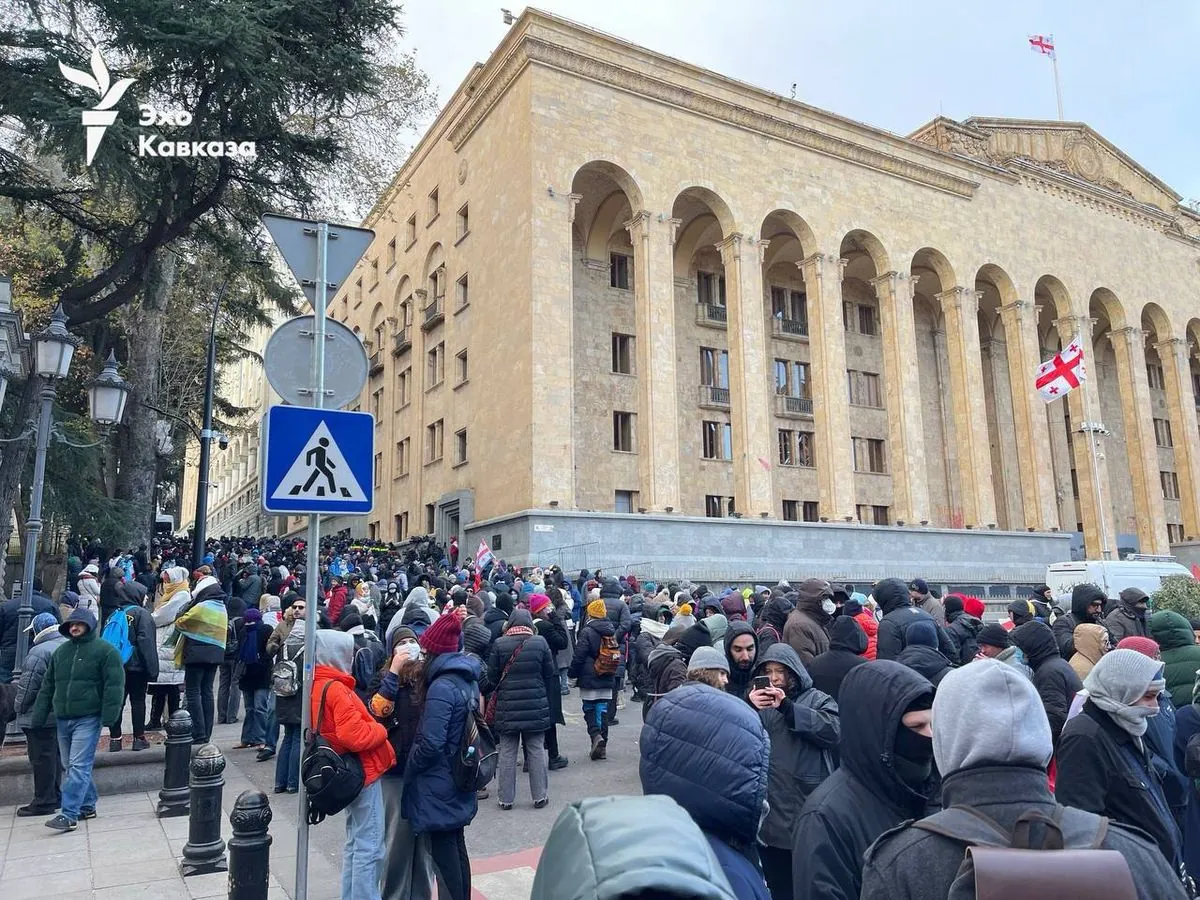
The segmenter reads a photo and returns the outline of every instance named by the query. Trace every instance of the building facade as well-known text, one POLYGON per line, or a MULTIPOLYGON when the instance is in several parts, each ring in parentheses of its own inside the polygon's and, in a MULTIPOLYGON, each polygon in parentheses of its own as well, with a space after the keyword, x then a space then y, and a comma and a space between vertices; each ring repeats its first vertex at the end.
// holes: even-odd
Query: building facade
POLYGON ((1068 558, 1074 532, 1090 556, 1168 552, 1169 543, 1200 535, 1200 435, 1197 428, 1200 221, 1171 189, 1083 123, 940 117, 903 138, 752 87, 531 9, 520 18, 485 64, 475 66, 366 220, 377 238, 329 309, 363 336, 372 364, 360 407, 376 414, 375 512, 353 528, 387 541, 428 532, 501 540, 500 555, 529 562, 570 561, 682 571, 734 546, 742 548, 721 572, 765 578, 776 560, 880 560, 855 570, 870 578, 902 559, 915 573, 965 560, 991 580, 1032 580, 1045 562, 1068 558), (1064 400, 1045 404, 1034 389, 1034 368, 1077 336, 1084 346, 1088 379, 1064 400), (1102 422, 1108 435, 1080 431, 1102 422))

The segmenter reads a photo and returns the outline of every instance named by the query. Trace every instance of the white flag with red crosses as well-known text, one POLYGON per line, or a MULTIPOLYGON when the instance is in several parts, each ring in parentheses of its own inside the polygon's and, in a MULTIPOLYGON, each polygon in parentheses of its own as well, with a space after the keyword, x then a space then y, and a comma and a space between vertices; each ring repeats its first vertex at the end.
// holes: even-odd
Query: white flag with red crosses
POLYGON ((1049 402, 1064 396, 1078 387, 1086 378, 1086 371, 1080 339, 1077 337, 1050 359, 1038 366, 1035 375, 1035 387, 1045 401, 1049 402))

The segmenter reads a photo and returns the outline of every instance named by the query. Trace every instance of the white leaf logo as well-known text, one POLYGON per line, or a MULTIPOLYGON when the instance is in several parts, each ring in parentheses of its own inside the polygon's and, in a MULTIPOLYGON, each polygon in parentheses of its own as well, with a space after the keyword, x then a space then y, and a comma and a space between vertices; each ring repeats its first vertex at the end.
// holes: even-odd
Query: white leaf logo
POLYGON ((135 80, 131 78, 119 79, 115 84, 111 82, 110 74, 98 47, 92 50, 90 61, 91 73, 69 67, 59 62, 60 71, 64 78, 95 93, 99 99, 96 105, 82 112, 81 119, 86 131, 86 164, 90 165, 107 128, 115 122, 117 113, 112 110, 135 80))

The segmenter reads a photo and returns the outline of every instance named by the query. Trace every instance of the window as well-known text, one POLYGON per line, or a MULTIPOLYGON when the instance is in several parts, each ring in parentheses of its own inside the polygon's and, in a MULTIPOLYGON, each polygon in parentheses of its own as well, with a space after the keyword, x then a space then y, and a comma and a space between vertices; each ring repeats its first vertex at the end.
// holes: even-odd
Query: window
POLYGON ((814 436, 812 432, 806 431, 795 431, 788 429, 778 429, 777 434, 779 461, 780 466, 794 466, 810 468, 814 466, 813 440, 814 436))
POLYGON ((393 238, 388 242, 386 254, 386 264, 389 269, 396 264, 396 239, 393 238))
POLYGON ((416 241, 416 214, 414 213, 406 222, 405 240, 406 244, 406 249, 412 246, 416 241))
POLYGON ((1200 407, 1200 373, 1194 372, 1191 375, 1194 402, 1197 407, 1200 407))
POLYGON ((788 394, 789 386, 789 361, 781 359, 774 359, 775 385, 775 391, 777 395, 784 396, 788 394))
POLYGON ((774 359, 774 378, 775 390, 777 395, 795 398, 810 399, 809 364, 781 359, 774 359))
POLYGON ((731 427, 729 423, 710 421, 702 421, 702 451, 704 459, 711 459, 732 460, 731 427))
POLYGON ((428 196, 428 208, 429 220, 427 227, 432 224, 439 214, 440 209, 439 194, 439 189, 435 187, 428 196))
POLYGON ((779 465, 784 466, 795 466, 795 431, 784 429, 778 429, 778 438, 779 465))
POLYGON ((794 500, 784 499, 782 502, 782 517, 784 521, 799 521, 799 501, 794 500))
POLYGON ((412 371, 411 366, 398 373, 397 390, 398 409, 408 406, 411 401, 411 393, 412 371))
POLYGON ((427 389, 434 387, 442 383, 444 376, 444 342, 440 342, 427 352, 427 372, 426 377, 427 389))
POLYGON ((1175 472, 1171 471, 1160 471, 1160 478, 1164 499, 1171 500, 1179 500, 1179 495, 1178 480, 1175 472))
POLYGON ((436 529, 436 508, 434 504, 426 504, 425 510, 426 512, 426 525, 425 534, 433 534, 436 529))
POLYGON ((819 509, 817 501, 803 501, 802 519, 806 522, 815 522, 819 521, 819 509))
POLYGON ((381 425, 381 405, 382 389, 378 389, 371 394, 371 412, 375 419, 376 426, 381 425))
POLYGON ((855 437, 852 439, 855 467, 855 471, 869 473, 882 474, 886 473, 884 440, 855 437))
POLYGON ((443 263, 429 275, 429 292, 435 300, 444 296, 445 290, 445 267, 443 263))
POLYGON ((464 204, 458 211, 456 217, 456 239, 460 240, 469 234, 470 229, 469 220, 469 209, 468 204, 464 204))
POLYGON ((400 543, 408 538, 408 513, 404 512, 394 516, 395 534, 395 540, 400 543))
POLYGON ((624 254, 612 253, 610 257, 610 287, 628 290, 632 287, 630 276, 632 265, 632 258, 624 254))
POLYGON ((887 525, 891 522, 889 515, 890 511, 890 507, 875 504, 872 508, 873 516, 875 525, 887 525))
POLYGON ((377 489, 382 486, 383 458, 383 453, 376 453, 374 457, 374 485, 377 489))
POLYGON ((1173 447, 1170 421, 1166 419, 1154 418, 1153 421, 1157 446, 1164 448, 1169 448, 1173 447))
POLYGON ((443 420, 440 419, 426 427, 426 461, 431 463, 442 459, 443 455, 443 420))
POLYGON ((700 351, 700 376, 702 385, 707 386, 728 389, 729 385, 728 351, 702 347, 700 351))
POLYGON ((633 423, 634 413, 614 410, 613 415, 613 449, 622 452, 633 452, 633 423))
POLYGON ((468 379, 468 353, 465 348, 457 354, 455 360, 455 384, 458 385, 464 384, 468 379))
POLYGON ((502 549, 502 534, 495 534, 492 536, 490 549, 497 551, 502 549))
POLYGON ((467 306, 469 302, 469 283, 467 274, 463 274, 457 281, 456 285, 457 305, 457 309, 461 309, 467 306))
POLYGON ((719 518, 734 513, 734 498, 718 495, 706 495, 705 502, 705 513, 706 517, 719 518))
POLYGON ((858 330, 861 334, 873 336, 877 334, 876 321, 876 316, 874 307, 866 305, 858 305, 858 330))
POLYGON ((410 439, 406 437, 396 443, 395 450, 395 468, 397 477, 409 475, 410 439))
POLYGON ((378 286, 379 280, 379 263, 378 259, 372 259, 370 263, 370 287, 373 289, 378 286))
POLYGON ((633 366, 633 336, 617 333, 611 333, 612 373, 631 375, 633 366))
POLYGON ((777 319, 803 323, 802 331, 807 332, 807 321, 806 294, 802 291, 773 286, 771 290, 772 316, 777 319))
POLYGON ((620 513, 632 513, 636 511, 637 507, 637 492, 626 490, 615 490, 615 512, 620 513))
POLYGON ((879 374, 847 370, 849 390, 849 402, 853 405, 877 408, 883 408, 880 379, 879 374))
POLYGON ((1161 390, 1165 388, 1165 380, 1162 366, 1154 363, 1147 363, 1146 368, 1147 372, 1148 386, 1152 389, 1157 389, 1161 390))
POLYGON ((1184 530, 1182 524, 1172 523, 1167 523, 1168 539, 1171 544, 1179 543, 1184 540, 1184 530))
POLYGON ((468 458, 467 449, 467 431, 464 427, 455 433, 455 446, 454 461, 455 465, 460 465, 466 463, 468 458))
POLYGON ((726 290, 725 275, 700 271, 697 275, 697 282, 698 302, 706 304, 725 307, 726 303, 726 290))
POLYGON ((886 506, 859 504, 856 508, 856 512, 858 521, 863 524, 884 525, 889 525, 889 512, 890 508, 886 506))
POLYGON ((400 310, 400 327, 404 328, 412 324, 413 297, 411 294, 401 303, 400 310))
POLYGON ((355 304, 361 303, 363 296, 363 280, 360 276, 355 282, 354 295, 355 304))

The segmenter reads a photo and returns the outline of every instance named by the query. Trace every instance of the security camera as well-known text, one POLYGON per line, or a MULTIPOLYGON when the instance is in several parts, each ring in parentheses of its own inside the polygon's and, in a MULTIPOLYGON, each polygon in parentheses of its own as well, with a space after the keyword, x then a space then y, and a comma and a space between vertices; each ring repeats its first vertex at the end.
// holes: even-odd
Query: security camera
POLYGON ((223 451, 228 449, 229 443, 229 439, 228 435, 224 434, 219 434, 218 440, 219 448, 223 451))

